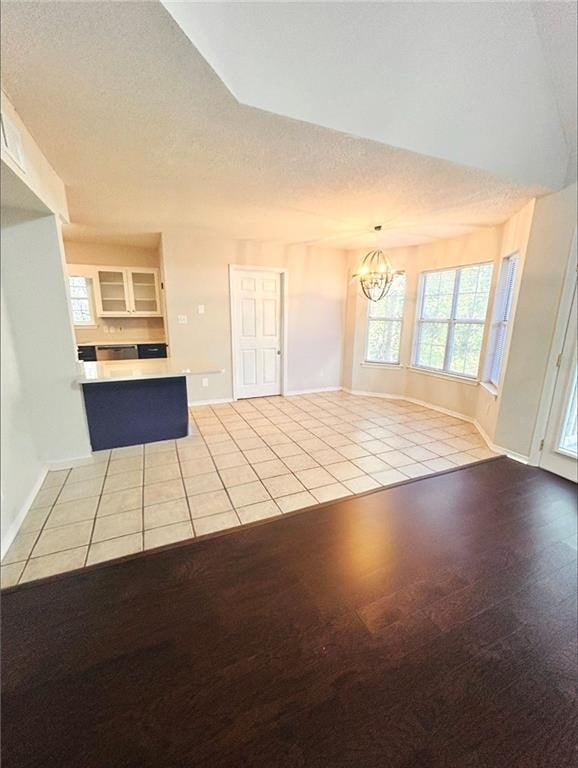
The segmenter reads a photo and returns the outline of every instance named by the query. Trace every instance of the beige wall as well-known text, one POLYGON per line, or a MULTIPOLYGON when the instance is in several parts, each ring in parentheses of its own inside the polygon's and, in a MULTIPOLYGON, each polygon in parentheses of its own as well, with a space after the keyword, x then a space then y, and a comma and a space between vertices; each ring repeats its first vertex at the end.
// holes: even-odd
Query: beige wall
MULTIPOLYGON (((558 313, 560 297, 576 223, 576 183, 561 192, 531 201, 502 226, 486 228, 467 236, 417 247, 391 250, 388 254, 395 269, 405 269, 408 281, 402 341, 401 367, 364 365, 367 304, 356 283, 350 279, 346 317, 344 386, 355 391, 405 396, 456 412, 476 421, 495 445, 523 458, 530 455, 543 384, 558 313), (502 259, 516 251, 520 258, 517 286, 512 314, 513 320, 504 358, 502 381, 498 391, 477 382, 462 382, 453 378, 412 369, 411 360, 419 273, 425 270, 491 260, 495 263, 480 375, 484 379, 486 346, 495 290, 502 259)), ((356 252, 349 255, 349 274, 354 273, 365 252, 356 252)))
POLYGON ((229 284, 229 264, 288 268, 288 392, 341 386, 342 351, 346 274, 346 254, 339 250, 243 242, 211 236, 197 230, 176 230, 162 233, 162 249, 169 342, 172 355, 192 366, 207 366, 224 369, 224 373, 209 377, 209 387, 203 388, 197 377, 189 377, 189 400, 231 399, 232 390, 229 284), (188 315, 188 325, 177 323, 177 315, 188 315), (198 304, 205 305, 205 314, 198 314, 198 304))
POLYGON ((513 326, 509 357, 495 432, 495 442, 523 455, 529 455, 558 314, 558 309, 576 224, 577 188, 575 183, 560 192, 536 200, 527 249, 526 261, 519 292, 518 304, 513 326))
POLYGON ((2 90, 1 95, 1 110, 14 123, 20 134, 25 161, 23 169, 14 162, 9 154, 2 150, 1 155, 2 160, 38 197, 50 210, 64 220, 68 222, 68 209, 65 186, 45 157, 17 114, 13 106, 2 90))
MULTIPOLYGON (((426 270, 492 261, 496 264, 500 255, 502 227, 487 227, 466 236, 424 245, 390 250, 388 255, 395 270, 405 270, 407 287, 403 322, 400 366, 383 366, 364 363, 366 338, 368 303, 352 276, 356 271, 366 251, 351 252, 349 259, 349 276, 347 318, 344 358, 350 369, 344 371, 344 386, 355 391, 407 396, 475 419, 479 386, 476 382, 462 381, 450 377, 414 369, 411 363, 417 299, 420 273, 426 270)), ((491 307, 493 289, 489 299, 491 307)))
POLYGON ((66 263, 71 264, 77 264, 107 266, 124 266, 133 267, 138 266, 156 268, 160 267, 160 258, 159 249, 103 243, 93 243, 66 239, 64 243, 66 263))
MULTIPOLYGON (((82 241, 65 240, 64 245, 67 265, 97 266, 160 267, 160 254, 158 248, 150 248, 104 243, 93 243, 82 241)), ((132 318, 128 317, 110 318, 96 317, 96 327, 87 328, 75 327, 75 337, 78 344, 95 344, 161 342, 166 338, 163 318, 132 318)))
MULTIPOLYGON (((520 289, 524 275, 528 242, 536 200, 532 200, 502 226, 502 231, 499 262, 497 263, 494 277, 497 282, 502 259, 516 253, 519 259, 517 277, 513 302, 510 316, 515 317, 517 309, 520 289)), ((488 386, 479 387, 476 411, 476 418, 479 424, 492 441, 496 443, 496 429, 498 417, 503 404, 504 384, 508 367, 509 354, 512 337, 512 332, 506 341, 502 367, 502 382, 497 390, 488 386)), ((489 314, 490 324, 493 316, 489 314)))

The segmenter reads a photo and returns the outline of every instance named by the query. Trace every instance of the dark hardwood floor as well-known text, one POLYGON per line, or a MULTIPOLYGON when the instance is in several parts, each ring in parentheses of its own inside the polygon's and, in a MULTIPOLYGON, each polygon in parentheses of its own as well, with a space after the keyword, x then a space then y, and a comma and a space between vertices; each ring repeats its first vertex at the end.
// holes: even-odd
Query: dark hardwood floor
POLYGON ((279 520, 7 590, 2 599, 3 676, 3 767, 86 768, 200 766, 208 768, 410 768, 552 768, 576 766, 576 486, 552 475, 502 458, 286 517, 279 520))

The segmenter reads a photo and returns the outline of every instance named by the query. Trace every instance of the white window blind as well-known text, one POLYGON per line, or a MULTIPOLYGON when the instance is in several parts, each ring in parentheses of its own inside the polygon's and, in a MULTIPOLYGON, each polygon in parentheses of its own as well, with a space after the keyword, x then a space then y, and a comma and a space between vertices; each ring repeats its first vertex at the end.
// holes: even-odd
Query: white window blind
POLYGON ((74 325, 94 325, 94 311, 92 297, 92 279, 82 276, 68 276, 72 316, 74 325))
POLYGON ((400 347, 406 283, 405 273, 394 274, 392 284, 386 296, 377 302, 369 302, 366 358, 367 362, 398 364, 400 360, 400 347))
POLYGON ((488 358, 489 362, 488 377, 489 382, 495 386, 499 385, 508 331, 518 264, 518 255, 514 254, 503 259, 501 267, 494 308, 488 358))
POLYGON ((475 379, 478 373, 492 272, 492 263, 483 263, 465 267, 426 272, 421 274, 414 363, 417 367, 454 374, 475 379))

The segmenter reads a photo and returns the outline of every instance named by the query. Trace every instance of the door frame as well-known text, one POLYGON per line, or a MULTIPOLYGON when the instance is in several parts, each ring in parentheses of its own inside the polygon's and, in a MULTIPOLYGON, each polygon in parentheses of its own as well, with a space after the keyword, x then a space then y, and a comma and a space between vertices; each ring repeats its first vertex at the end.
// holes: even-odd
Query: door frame
POLYGON ((557 319, 540 400, 529 456, 529 465, 540 466, 542 451, 541 447, 542 441, 545 437, 559 371, 558 358, 562 354, 577 279, 577 229, 575 228, 567 264, 560 300, 557 319))
POLYGON ((288 336, 288 268, 282 267, 255 266, 245 265, 229 264, 230 329, 232 376, 232 392, 234 401, 238 400, 237 371, 237 351, 235 341, 238 329, 237 316, 237 298, 234 281, 235 273, 246 271, 271 272, 280 274, 281 328, 280 338, 281 342, 281 396, 285 395, 287 390, 288 346, 287 340, 288 336))

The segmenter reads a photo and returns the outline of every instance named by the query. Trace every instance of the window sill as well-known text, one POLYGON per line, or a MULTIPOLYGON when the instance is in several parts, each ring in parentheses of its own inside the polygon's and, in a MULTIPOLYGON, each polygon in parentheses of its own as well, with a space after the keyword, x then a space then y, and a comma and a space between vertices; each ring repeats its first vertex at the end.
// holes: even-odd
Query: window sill
POLYGON ((361 367, 373 368, 382 369, 389 369, 398 370, 406 367, 400 363, 384 363, 369 361, 364 361, 361 363, 361 367))
POLYGON ((498 395, 498 391, 496 387, 492 383, 488 382, 480 382, 482 388, 483 388, 491 395, 496 399, 498 395))
POLYGON ((439 371, 431 370, 414 366, 409 366, 409 370, 410 370, 416 373, 442 379, 456 382, 470 386, 474 386, 476 387, 480 384, 479 380, 457 375, 458 374, 451 374, 439 371))

